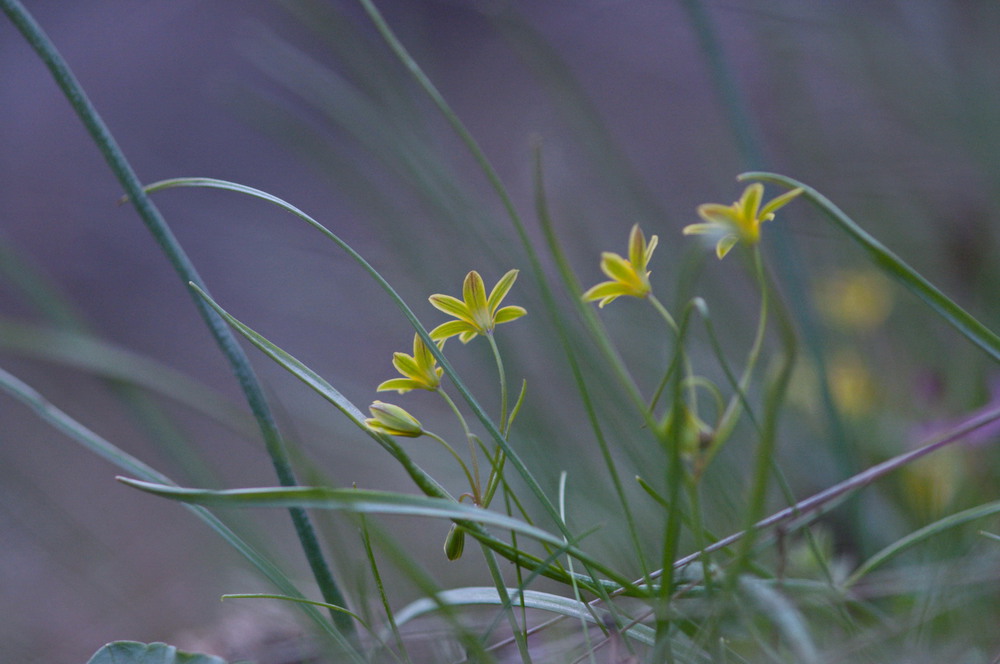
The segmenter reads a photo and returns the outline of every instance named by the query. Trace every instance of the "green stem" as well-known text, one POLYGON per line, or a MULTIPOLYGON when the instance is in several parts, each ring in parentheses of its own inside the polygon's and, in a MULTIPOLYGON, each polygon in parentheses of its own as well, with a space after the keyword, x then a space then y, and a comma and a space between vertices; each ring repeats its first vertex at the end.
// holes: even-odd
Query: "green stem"
POLYGON ((441 440, 445 445, 459 461, 469 478, 470 484, 473 492, 474 502, 477 506, 481 506, 482 497, 481 486, 481 475, 478 463, 478 456, 475 445, 473 436, 465 419, 455 403, 446 392, 439 387, 436 391, 445 401, 458 419, 463 429, 464 433, 470 452, 470 458, 472 466, 472 472, 471 477, 466 466, 457 455, 451 446, 441 440))
POLYGON ((498 372, 501 391, 500 430, 501 434, 506 437, 508 433, 508 391, 503 362, 496 342, 492 333, 486 335, 496 362, 498 372))
MULTIPOLYGON (((749 565, 751 551, 757 535, 752 526, 759 521, 765 513, 767 493, 776 446, 779 412, 790 381, 796 350, 796 342, 790 321, 779 317, 784 350, 783 359, 777 375, 767 392, 759 446, 756 455, 756 464, 751 492, 748 502, 747 525, 748 536, 743 539, 737 557, 736 568, 730 579, 733 584, 749 565)), ((762 306, 761 319, 766 318, 769 288, 759 248, 755 247, 754 252, 755 273, 761 292, 762 306)), ((756 343, 750 360, 755 363, 761 346, 756 343)), ((763 341, 762 324, 758 341, 763 341)))
POLYGON ((753 250, 754 273, 760 290, 761 298, 758 323, 751 348, 748 353, 746 365, 725 410, 719 418, 714 434, 712 443, 699 463, 699 472, 704 469, 731 434, 746 402, 746 391, 759 358, 766 332, 770 302, 770 292, 764 272, 762 256, 758 245, 753 250))
POLYGON ((479 494, 479 488, 468 467, 455 450, 449 443, 439 436, 429 431, 424 431, 424 434, 441 444, 453 457, 458 462, 466 477, 472 491, 474 505, 481 506, 481 498, 479 494))
MULTIPOLYGON (((117 178, 150 232, 185 285, 191 282, 206 290, 198 273, 158 210, 142 189, 142 185, 128 161, 62 56, 40 26, 18 0, 0 0, 0 7, 45 64, 117 178)), ((210 309, 203 299, 191 293, 197 309, 230 364, 259 427, 280 484, 293 487, 297 482, 273 416, 246 355, 223 320, 210 309)), ((346 602, 325 559, 310 519, 303 510, 294 507, 290 512, 295 529, 324 600, 329 604, 345 606, 346 602)), ((330 617, 345 634, 354 635, 356 630, 351 618, 333 610, 330 617)))

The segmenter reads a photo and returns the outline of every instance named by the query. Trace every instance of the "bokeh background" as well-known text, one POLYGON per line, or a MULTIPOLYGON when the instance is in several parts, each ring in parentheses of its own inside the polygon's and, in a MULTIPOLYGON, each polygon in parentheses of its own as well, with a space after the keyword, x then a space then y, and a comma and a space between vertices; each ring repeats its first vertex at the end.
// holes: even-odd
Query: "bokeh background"
MULTIPOLYGON (((746 351, 757 300, 738 260, 717 264, 701 245, 679 234, 699 203, 735 200, 737 172, 772 169, 812 184, 994 330, 1000 327, 997 214, 1000 180, 1000 6, 987 2, 905 2, 548 0, 544 2, 394 0, 379 3, 386 18, 490 157, 531 234, 539 242, 532 151, 540 149, 553 225, 584 285, 594 284, 601 250, 622 251, 632 223, 660 236, 653 277, 671 305, 696 293, 708 299, 733 362, 746 351)), ((527 376, 530 391, 519 445, 551 489, 564 468, 580 501, 580 527, 602 522, 612 535, 620 521, 526 254, 498 198, 458 139, 380 39, 357 3, 344 1, 220 2, 96 0, 84 3, 26 2, 61 50, 144 182, 179 176, 219 177, 264 189, 309 212, 356 248, 409 300, 428 327, 441 321, 424 299, 431 292, 457 293, 466 271, 477 268, 491 284, 511 266, 523 270, 509 301, 527 306, 529 317, 499 334, 513 376, 527 376)), ((9 23, 0 21, 0 361, 85 425, 183 483, 238 487, 273 484, 269 463, 239 401, 238 389, 182 287, 130 206, 117 204, 121 190, 42 65, 9 23)), ((66 664, 83 661, 105 641, 122 638, 193 643, 238 608, 217 596, 268 588, 184 509, 117 485, 114 468, 81 449, 6 396, 0 402, 0 660, 66 664)), ((990 401, 992 364, 899 288, 872 275, 860 251, 802 204, 769 228, 769 260, 809 339, 782 442, 782 456, 797 494, 808 495, 990 401), (829 364, 828 406, 814 378, 820 356, 829 364)), ((392 376, 391 352, 410 348, 411 332, 388 300, 341 251, 278 209, 222 192, 179 190, 157 194, 156 201, 222 306, 315 368, 361 407, 372 401, 376 384, 392 376)), ((994 499, 996 456, 987 435, 949 460, 875 488, 830 530, 844 556, 859 555, 964 502, 994 499)), ((307 475, 332 484, 411 490, 402 472, 318 398, 258 355, 253 356, 307 475)), ((646 309, 625 302, 605 319, 641 381, 654 385, 663 335, 646 309)), ((475 564, 448 565, 439 552, 445 526, 387 521, 445 587, 482 583, 475 564)), ((296 577, 309 584, 284 513, 244 513, 296 577)), ((334 559, 352 594, 367 588, 353 524, 321 517, 329 542, 349 542, 334 559)), ((613 392, 602 403, 623 460, 645 469, 659 458, 628 435, 634 424, 613 392)), ((718 462, 716 526, 730 528, 744 457, 735 451, 718 462)), ((490 404, 496 397, 487 348, 455 345, 451 352, 490 404)), ((437 404, 413 394, 405 402, 425 420, 446 419, 437 404)), ((446 457, 427 449, 420 463, 458 482, 446 457)), ((630 557, 610 536, 596 551, 615 560, 630 557)), ((400 604, 417 595, 401 574, 395 590, 400 604)))

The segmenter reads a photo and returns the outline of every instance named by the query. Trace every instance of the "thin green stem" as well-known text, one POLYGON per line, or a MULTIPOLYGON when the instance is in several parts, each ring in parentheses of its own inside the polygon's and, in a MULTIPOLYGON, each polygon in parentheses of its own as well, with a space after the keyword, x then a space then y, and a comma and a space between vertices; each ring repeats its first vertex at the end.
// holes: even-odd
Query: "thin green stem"
MULTIPOLYGON (((40 26, 18 0, 0 0, 0 7, 43 61, 98 148, 152 235, 184 284, 194 283, 207 292, 204 282, 158 210, 143 190, 141 183, 125 156, 64 59, 40 26)), ((297 481, 271 410, 245 353, 224 321, 197 295, 190 293, 198 311, 230 365, 257 422, 279 481, 284 486, 296 486, 297 481)), ((345 606, 346 602, 326 561, 311 521, 303 509, 291 508, 290 513, 298 537, 324 599, 330 605, 345 606)), ((356 632, 353 620, 339 612, 331 611, 331 619, 345 634, 353 636, 356 632)))
POLYGON ((480 489, 477 483, 466 464, 451 445, 437 434, 425 430, 424 434, 439 443, 450 453, 460 466, 468 481, 472 492, 473 501, 475 505, 480 506, 481 502, 480 489))
POLYGON ((382 606, 398 649, 407 664, 412 664, 397 624, 390 604, 388 599, 371 544, 371 539, 366 517, 360 514, 360 520, 362 539, 365 551, 382 606))
POLYGON ((746 403, 746 392, 760 356, 766 332, 770 302, 770 292, 764 272, 763 261, 759 246, 754 246, 753 253, 754 275, 759 287, 761 300, 757 327, 744 369, 731 397, 715 428, 712 442, 701 459, 696 473, 701 474, 732 432, 746 403))
POLYGON ((472 473, 470 477, 468 469, 455 452, 453 448, 444 441, 439 439, 459 461, 468 476, 473 493, 474 502, 477 506, 481 506, 482 496, 481 475, 478 463, 478 456, 473 436, 464 417, 455 403, 445 391, 439 387, 436 391, 448 405, 459 421, 463 429, 464 435, 470 450, 470 460, 472 467, 472 473))
POLYGON ((491 333, 486 335, 490 345, 497 367, 501 391, 500 426, 500 432, 505 438, 508 434, 508 391, 503 362, 494 335, 491 333))
MULTIPOLYGON (((751 532, 741 543, 737 559, 736 572, 729 577, 734 584, 743 570, 748 566, 750 554, 756 537, 751 527, 762 518, 765 512, 767 492, 776 446, 778 413, 790 379, 796 348, 794 336, 789 321, 783 327, 784 357, 779 373, 769 389, 765 404, 765 411, 758 449, 756 453, 756 463, 747 514, 747 530, 751 532)), ((769 296, 769 288, 759 247, 754 247, 754 272, 761 294, 762 307, 758 335, 752 348, 744 376, 748 377, 750 371, 757 360, 763 340, 769 296)), ((746 387, 741 380, 740 391, 745 391, 746 387)))

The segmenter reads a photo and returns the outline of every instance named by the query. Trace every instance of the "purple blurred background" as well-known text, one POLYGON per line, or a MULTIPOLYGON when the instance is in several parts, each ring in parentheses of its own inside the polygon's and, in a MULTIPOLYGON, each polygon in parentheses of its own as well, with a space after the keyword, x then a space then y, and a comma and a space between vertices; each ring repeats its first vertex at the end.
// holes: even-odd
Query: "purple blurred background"
MULTIPOLYGON (((683 254, 679 232, 699 203, 736 197, 735 173, 760 165, 814 184, 990 324, 996 324, 996 201, 1000 194, 999 9, 994 3, 888 2, 626 2, 622 1, 468 2, 398 1, 380 3, 387 19, 488 153, 533 230, 532 146, 541 139, 554 221, 583 280, 597 279, 596 258, 602 249, 623 250, 626 231, 636 220, 662 237, 661 269, 669 275, 683 254), (739 104, 719 93, 691 6, 700 7, 721 42, 739 104), (742 104, 759 160, 740 147, 731 118, 742 104)), ((501 206, 459 142, 386 50, 358 6, 350 2, 285 3, 97 0, 83 3, 26 2, 65 57, 144 182, 179 176, 213 176, 262 188, 311 213, 359 250, 413 303, 435 291, 457 292, 462 274, 475 267, 491 282, 511 266, 528 267, 501 206)), ((108 639, 175 640, 218 620, 231 608, 218 595, 264 588, 228 549, 181 508, 116 485, 114 468, 86 452, 5 396, 0 406, 0 660, 13 662, 80 663, 108 639)), ((39 60, 7 21, 0 23, 0 241, 24 266, 9 262, 0 289, 1 320, 54 326, 13 277, 32 268, 58 289, 98 338, 190 374, 238 404, 239 393, 182 287, 130 206, 115 204, 122 191, 39 60)), ((374 385, 391 376, 390 352, 408 348, 409 328, 347 258, 303 225, 261 203, 218 192, 185 190, 160 193, 155 199, 221 304, 313 366, 359 405, 372 400, 374 385)), ((164 452, 94 373, 46 357, 10 337, 0 347, 2 365, 99 434, 171 475, 192 477, 182 455, 164 452)), ((353 454, 343 421, 281 371, 254 355, 263 380, 279 401, 281 416, 335 483, 408 488, 401 474, 367 448, 353 454)), ((271 484, 273 476, 259 443, 164 399, 163 410, 231 486, 271 484)), ((788 235, 799 262, 812 268, 858 259, 857 251, 806 212, 788 235)), ((306 581, 284 514, 254 515, 271 530, 271 545, 306 581)), ((933 324, 924 339, 901 339, 918 353, 935 349, 933 324)), ((542 377, 559 370, 530 355, 523 361, 542 377)), ((438 533, 425 537, 428 552, 440 546, 438 533)))

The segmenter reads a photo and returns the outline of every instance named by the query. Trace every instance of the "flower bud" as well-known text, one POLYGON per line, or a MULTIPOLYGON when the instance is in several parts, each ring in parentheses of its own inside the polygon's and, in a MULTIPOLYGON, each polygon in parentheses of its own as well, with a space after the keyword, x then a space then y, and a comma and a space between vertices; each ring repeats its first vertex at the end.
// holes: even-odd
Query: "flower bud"
POLYGON ((391 404, 376 400, 371 405, 369 409, 373 417, 365 420, 365 424, 370 428, 390 435, 404 437, 419 437, 423 435, 424 431, 420 422, 401 407, 391 404))
POLYGON ((462 556, 464 550, 465 536, 465 531, 458 528, 457 524, 453 524, 447 535, 444 545, 444 551, 447 558, 451 561, 456 560, 462 556))

